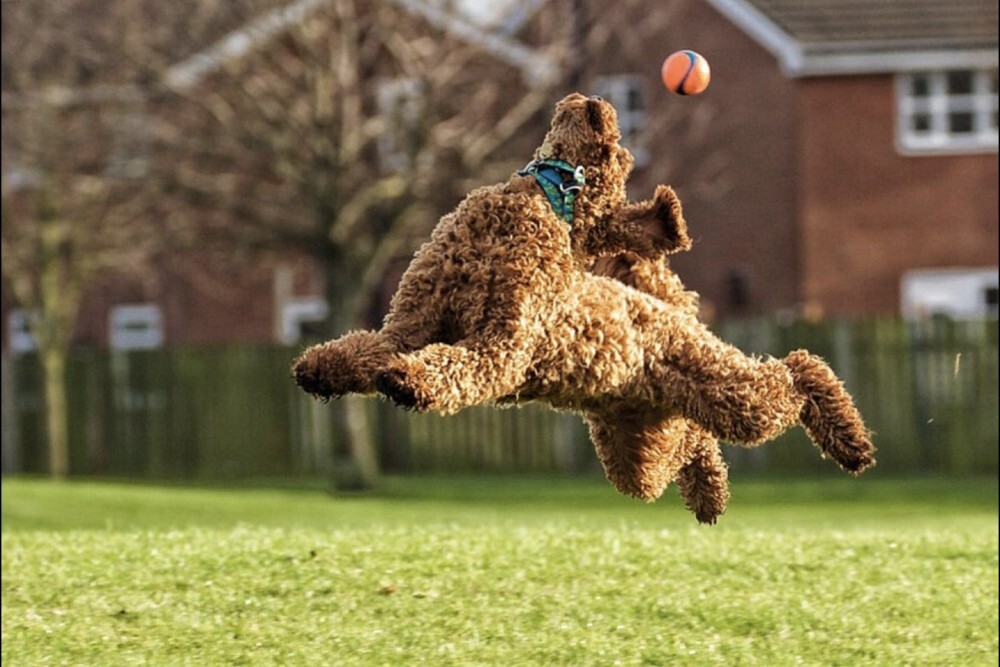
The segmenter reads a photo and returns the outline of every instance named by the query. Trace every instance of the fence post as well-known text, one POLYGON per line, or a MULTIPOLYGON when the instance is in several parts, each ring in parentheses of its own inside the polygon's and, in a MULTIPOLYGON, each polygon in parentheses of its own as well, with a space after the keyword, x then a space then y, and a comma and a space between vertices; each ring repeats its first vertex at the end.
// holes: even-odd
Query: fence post
POLYGON ((20 472, 22 468, 21 457, 21 443, 19 437, 18 420, 18 411, 16 407, 16 388, 14 368, 5 351, 0 357, 0 409, 2 409, 2 433, 0 433, 0 471, 5 474, 20 472))

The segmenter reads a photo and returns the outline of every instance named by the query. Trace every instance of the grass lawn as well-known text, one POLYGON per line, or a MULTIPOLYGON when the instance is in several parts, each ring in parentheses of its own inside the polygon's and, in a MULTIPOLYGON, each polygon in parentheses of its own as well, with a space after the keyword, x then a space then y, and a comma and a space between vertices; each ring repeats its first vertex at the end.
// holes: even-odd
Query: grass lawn
POLYGON ((596 665, 997 665, 998 652, 998 480, 881 479, 877 474, 858 480, 832 476, 813 480, 735 480, 730 508, 716 527, 698 526, 673 492, 652 506, 620 497, 601 479, 392 478, 377 495, 332 497, 310 484, 219 488, 5 479, 2 486, 2 661, 4 666, 31 665, 596 665))

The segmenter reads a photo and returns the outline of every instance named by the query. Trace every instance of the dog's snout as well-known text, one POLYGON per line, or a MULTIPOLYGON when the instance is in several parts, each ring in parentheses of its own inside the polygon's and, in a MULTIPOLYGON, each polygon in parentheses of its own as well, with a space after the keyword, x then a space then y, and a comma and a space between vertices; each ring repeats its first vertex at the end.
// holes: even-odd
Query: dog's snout
POLYGON ((604 121, 601 106, 604 103, 598 98, 591 97, 587 100, 586 107, 587 117, 588 123, 594 131, 600 133, 604 131, 604 121))

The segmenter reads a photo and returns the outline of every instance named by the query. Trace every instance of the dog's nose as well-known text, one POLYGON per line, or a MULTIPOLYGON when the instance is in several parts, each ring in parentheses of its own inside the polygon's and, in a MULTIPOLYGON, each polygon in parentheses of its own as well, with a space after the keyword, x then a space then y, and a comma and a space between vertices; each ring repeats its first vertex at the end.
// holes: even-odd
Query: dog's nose
POLYGON ((592 97, 587 100, 586 106, 587 120, 591 128, 596 132, 600 133, 604 131, 604 113, 602 109, 604 105, 600 98, 592 97))

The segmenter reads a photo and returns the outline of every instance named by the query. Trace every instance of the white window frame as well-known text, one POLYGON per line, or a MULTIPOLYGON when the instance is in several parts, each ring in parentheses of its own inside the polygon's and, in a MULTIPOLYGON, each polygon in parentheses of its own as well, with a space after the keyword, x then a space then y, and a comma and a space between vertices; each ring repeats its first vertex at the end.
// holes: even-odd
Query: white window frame
POLYGON ((28 168, 23 168, 15 165, 10 167, 3 172, 3 185, 12 192, 32 190, 40 186, 42 182, 42 174, 36 170, 28 168))
POLYGON ((645 138, 647 119, 646 102, 647 98, 643 77, 637 75, 624 74, 598 77, 593 82, 592 88, 595 94, 610 102, 617 111, 619 128, 622 134, 622 144, 633 154, 637 167, 645 166, 649 162, 650 154, 645 138), (632 103, 636 100, 640 101, 637 106, 632 103))
POLYGON ((998 98, 996 87, 997 69, 952 69, 935 71, 918 71, 903 73, 896 76, 897 126, 897 143, 900 151, 905 154, 985 152, 996 152, 998 148, 998 131, 996 121, 998 98), (966 73, 972 76, 972 91, 966 95, 948 92, 948 75, 953 73, 966 73), (949 127, 949 116, 953 113, 972 113, 973 125, 971 132, 954 132, 949 127), (915 130, 914 125, 915 117, 926 115, 931 124, 927 130, 915 130), (928 92, 926 96, 914 95, 914 83, 922 79, 926 81, 928 92))
POLYGON ((110 309, 108 318, 109 330, 109 346, 115 350, 149 350, 162 348, 165 342, 164 319, 160 305, 146 303, 144 304, 119 304, 110 309))
POLYGON ((9 348, 13 354, 24 354, 37 351, 37 342, 31 330, 31 321, 33 317, 37 320, 37 311, 29 311, 22 309, 11 309, 8 314, 7 319, 9 348))
POLYGON ((901 313, 906 320, 916 320, 934 316, 945 316, 957 319, 975 319, 987 317, 997 317, 997 306, 988 299, 989 292, 997 289, 1000 278, 997 267, 980 268, 942 268, 909 270, 902 275, 900 285, 901 313))
POLYGON ((415 156, 411 155, 408 144, 410 136, 417 128, 421 112, 423 94, 423 87, 419 79, 408 77, 385 79, 378 83, 376 96, 379 114, 386 125, 378 138, 377 146, 380 164, 383 170, 390 173, 403 171, 411 167, 415 156))
POLYGON ((281 342, 287 345, 299 343, 303 337, 303 324, 323 321, 329 316, 329 306, 324 298, 317 296, 292 298, 281 307, 281 342))

